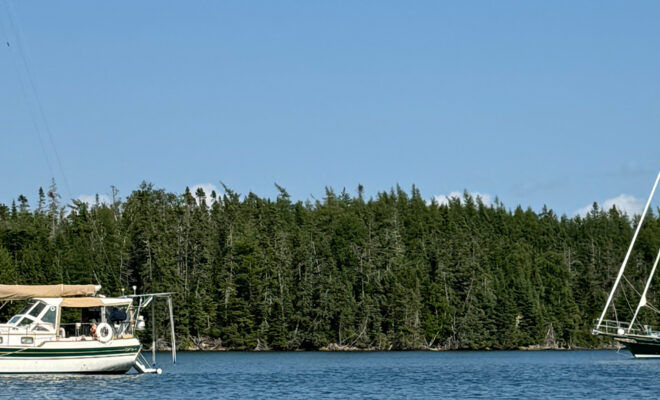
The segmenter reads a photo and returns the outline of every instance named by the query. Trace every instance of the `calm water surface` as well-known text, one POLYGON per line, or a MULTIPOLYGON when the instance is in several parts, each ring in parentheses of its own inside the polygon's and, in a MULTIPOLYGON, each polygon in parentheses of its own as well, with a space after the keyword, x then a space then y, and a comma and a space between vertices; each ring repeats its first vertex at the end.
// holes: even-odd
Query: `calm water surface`
POLYGON ((83 376, 0 376, 0 398, 29 399, 110 399, 133 398, 159 399, 258 398, 374 398, 411 398, 415 399, 442 398, 660 398, 660 360, 636 360, 626 351, 522 352, 498 352, 399 352, 363 353, 180 353, 176 366, 170 363, 167 354, 159 354, 159 366, 164 370, 163 375, 83 376))

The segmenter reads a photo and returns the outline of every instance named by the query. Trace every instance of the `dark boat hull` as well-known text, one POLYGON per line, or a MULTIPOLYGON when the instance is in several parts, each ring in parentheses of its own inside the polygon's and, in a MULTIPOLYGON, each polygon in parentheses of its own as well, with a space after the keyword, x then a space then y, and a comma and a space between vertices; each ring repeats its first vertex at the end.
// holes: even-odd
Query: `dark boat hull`
POLYGON ((660 340, 656 340, 650 339, 647 340, 638 338, 634 339, 627 338, 625 339, 616 339, 620 342, 625 345, 628 350, 632 353, 634 357, 639 358, 660 358, 660 340))

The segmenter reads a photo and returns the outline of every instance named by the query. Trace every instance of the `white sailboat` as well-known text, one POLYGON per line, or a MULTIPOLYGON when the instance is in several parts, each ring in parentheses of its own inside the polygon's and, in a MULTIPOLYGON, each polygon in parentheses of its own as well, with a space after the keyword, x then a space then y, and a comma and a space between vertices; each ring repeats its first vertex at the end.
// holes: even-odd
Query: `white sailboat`
POLYGON ((656 179, 637 226, 627 252, 616 279, 602 312, 593 329, 592 334, 612 337, 618 342, 622 344, 637 358, 660 358, 660 331, 639 323, 637 318, 642 307, 654 308, 647 302, 648 291, 660 260, 660 248, 655 259, 638 304, 630 321, 606 320, 605 316, 619 286, 642 225, 660 180, 660 172, 656 179))
POLYGON ((122 374, 134 367, 139 373, 150 372, 160 373, 159 369, 151 368, 140 354, 142 347, 135 331, 145 329, 145 321, 139 313, 157 297, 167 298, 170 314, 173 362, 176 360, 176 346, 173 321, 171 295, 167 293, 125 296, 113 298, 97 295, 101 286, 89 285, 0 285, 0 307, 4 307, 10 301, 28 300, 27 305, 6 323, 0 325, 0 374, 64 373, 99 374, 122 374))

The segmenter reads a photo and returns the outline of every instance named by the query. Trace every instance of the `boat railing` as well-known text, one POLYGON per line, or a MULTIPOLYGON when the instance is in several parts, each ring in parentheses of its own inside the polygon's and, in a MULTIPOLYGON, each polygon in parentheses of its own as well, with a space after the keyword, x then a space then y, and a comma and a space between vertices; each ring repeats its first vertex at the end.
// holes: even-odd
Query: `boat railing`
POLYGON ((61 323, 60 326, 61 329, 64 329, 65 337, 69 338, 74 337, 80 337, 87 336, 91 337, 92 335, 91 331, 92 323, 61 323))
POLYGON ((133 323, 129 321, 119 321, 117 322, 112 322, 108 323, 113 327, 113 338, 133 337, 134 331, 133 323))
POLYGON ((629 322, 610 320, 603 320, 599 326, 597 318, 594 322, 594 328, 592 333, 613 336, 636 335, 657 335, 660 331, 660 327, 647 325, 635 324, 632 328, 629 322))
MULTIPOLYGON (((90 337, 94 338, 94 336, 91 332, 91 330, 93 323, 64 323, 60 325, 60 338, 77 338, 90 337)), ((111 326, 112 332, 112 339, 116 339, 129 337, 133 337, 133 333, 129 322, 123 322, 119 323, 107 323, 111 326)))
POLYGON ((624 335, 628 330, 631 325, 627 322, 612 320, 604 320, 598 325, 599 320, 597 318, 594 322, 594 328, 592 332, 595 334, 612 335, 624 335))

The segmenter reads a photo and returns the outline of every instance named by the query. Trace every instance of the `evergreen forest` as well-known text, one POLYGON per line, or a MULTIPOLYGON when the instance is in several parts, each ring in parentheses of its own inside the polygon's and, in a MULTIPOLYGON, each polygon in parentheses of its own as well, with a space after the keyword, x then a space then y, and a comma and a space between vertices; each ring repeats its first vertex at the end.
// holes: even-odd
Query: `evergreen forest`
MULTIPOLYGON (((145 183, 123 199, 113 187, 111 201, 88 204, 77 200, 64 204, 54 184, 46 191, 39 189, 37 204, 31 205, 22 194, 11 205, 0 205, 0 284, 101 283, 105 296, 131 292, 134 284, 139 293, 173 291, 177 337, 183 349, 218 347, 239 350, 268 349, 278 350, 317 349, 331 345, 359 349, 510 349, 551 343, 562 348, 597 347, 608 344, 591 334, 594 319, 599 317, 638 222, 614 208, 601 210, 596 203, 586 216, 559 216, 545 206, 539 213, 522 207, 508 208, 498 200, 489 205, 467 193, 442 205, 423 198, 415 186, 409 192, 398 187, 366 199, 360 186, 354 195, 327 189, 322 200, 293 201, 282 186, 275 200, 253 194, 241 195, 224 186, 224 193, 189 192, 174 194, 145 183)), ((660 220, 656 209, 646 218, 609 318, 626 319, 636 305, 660 243, 660 220)), ((163 344, 168 340, 166 308, 158 309, 163 344)), ((640 318, 648 324, 660 325, 652 307, 645 307, 640 318)), ((3 319, 21 305, 15 304, 0 310, 3 319)), ((657 300, 652 285, 648 304, 657 300)))

